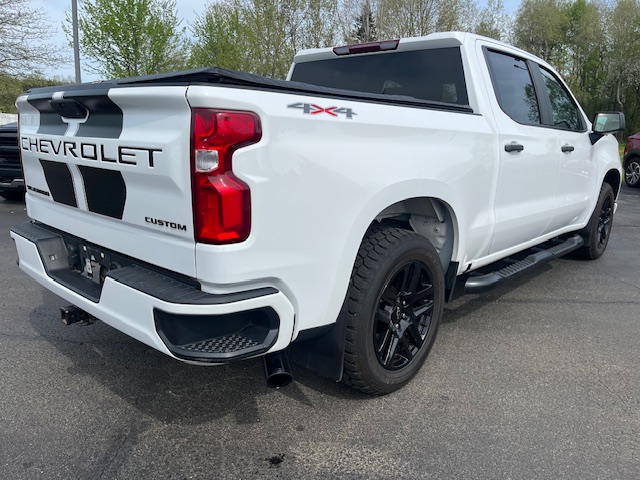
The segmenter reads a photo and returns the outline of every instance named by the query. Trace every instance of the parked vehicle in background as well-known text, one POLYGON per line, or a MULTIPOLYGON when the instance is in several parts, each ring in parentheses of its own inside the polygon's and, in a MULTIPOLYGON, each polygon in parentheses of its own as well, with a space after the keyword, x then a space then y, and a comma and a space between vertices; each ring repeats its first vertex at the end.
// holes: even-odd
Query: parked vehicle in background
POLYGON ((21 199, 24 195, 25 187, 20 159, 18 139, 18 130, 16 122, 0 126, 0 196, 6 199, 21 199))
POLYGON ((635 188, 640 188, 640 131, 628 137, 625 147, 624 154, 624 173, 625 183, 629 186, 635 188))
POLYGON ((602 255, 609 239, 622 175, 616 132, 625 127, 622 113, 600 112, 591 123, 557 73, 546 62, 512 46, 474 35, 454 32, 416 38, 299 52, 287 81, 211 68, 90 84, 33 89, 18 98, 21 152, 25 171, 30 222, 12 227, 20 268, 72 305, 61 312, 66 324, 93 316, 174 358, 196 364, 217 364, 264 355, 268 382, 276 387, 290 380, 286 360, 290 355, 297 363, 370 394, 387 394, 405 385, 423 364, 435 339, 445 302, 451 298, 459 275, 468 293, 479 293, 523 271, 570 252, 592 260, 602 255))

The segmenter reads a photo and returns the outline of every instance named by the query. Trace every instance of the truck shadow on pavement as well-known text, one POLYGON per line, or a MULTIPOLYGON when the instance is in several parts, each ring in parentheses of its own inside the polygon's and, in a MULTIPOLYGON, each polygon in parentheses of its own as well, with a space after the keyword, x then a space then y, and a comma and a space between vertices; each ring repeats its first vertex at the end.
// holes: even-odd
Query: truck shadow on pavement
POLYGON ((266 386, 262 359, 251 359, 220 366, 196 366, 177 361, 127 336, 99 321, 87 326, 74 325, 66 326, 59 319, 59 308, 67 302, 43 289, 43 302, 29 313, 29 320, 36 333, 65 357, 59 359, 60 376, 69 375, 67 383, 79 386, 78 401, 96 402, 96 396, 104 397, 104 390, 96 386, 102 385, 133 408, 162 422, 186 425, 198 425, 232 414, 238 424, 250 424, 259 422, 258 401, 260 397, 279 393, 301 404, 313 406, 312 402, 299 385, 334 397, 362 399, 363 395, 348 388, 293 365, 294 383, 276 391, 266 386))
MULTIPOLYGON (((532 281, 537 277, 545 274, 554 268, 553 264, 544 264, 530 271, 524 273, 498 285, 493 289, 480 294, 464 294, 464 282, 468 276, 462 276, 458 278, 455 289, 453 301, 445 305, 441 324, 456 323, 462 319, 471 315, 483 306, 498 301, 503 297, 532 281)), ((575 258, 570 261, 580 261, 575 258)))

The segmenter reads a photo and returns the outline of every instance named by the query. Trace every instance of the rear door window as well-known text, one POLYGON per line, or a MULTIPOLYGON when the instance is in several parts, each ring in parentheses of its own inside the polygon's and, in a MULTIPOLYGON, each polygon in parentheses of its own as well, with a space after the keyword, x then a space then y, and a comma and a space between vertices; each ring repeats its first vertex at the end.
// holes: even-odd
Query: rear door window
POLYGON ((512 119, 521 124, 540 125, 540 109, 530 70, 526 61, 520 58, 496 51, 487 50, 486 55, 496 96, 501 109, 512 119))

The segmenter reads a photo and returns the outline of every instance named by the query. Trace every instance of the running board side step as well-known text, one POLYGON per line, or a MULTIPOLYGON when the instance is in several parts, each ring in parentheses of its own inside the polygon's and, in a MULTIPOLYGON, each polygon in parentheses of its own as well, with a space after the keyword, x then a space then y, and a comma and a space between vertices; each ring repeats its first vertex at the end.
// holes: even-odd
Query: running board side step
POLYGON ((465 293, 480 293, 488 290, 494 287, 499 283, 525 271, 543 264, 577 249, 584 245, 584 239, 579 235, 574 235, 558 245, 552 247, 532 254, 517 262, 495 271, 483 275, 471 276, 465 281, 465 293))

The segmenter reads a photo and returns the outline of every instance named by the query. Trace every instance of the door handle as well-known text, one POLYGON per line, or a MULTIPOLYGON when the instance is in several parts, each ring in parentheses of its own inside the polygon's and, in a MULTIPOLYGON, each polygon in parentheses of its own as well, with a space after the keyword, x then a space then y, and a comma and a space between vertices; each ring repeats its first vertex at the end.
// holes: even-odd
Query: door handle
POLYGON ((574 151, 574 147, 569 145, 565 145, 561 147, 561 151, 565 153, 571 152, 574 151))
POLYGON ((519 152, 524 150, 524 146, 520 144, 515 143, 505 144, 504 148, 506 152, 519 152))

